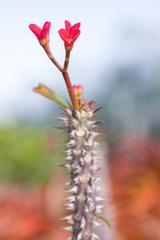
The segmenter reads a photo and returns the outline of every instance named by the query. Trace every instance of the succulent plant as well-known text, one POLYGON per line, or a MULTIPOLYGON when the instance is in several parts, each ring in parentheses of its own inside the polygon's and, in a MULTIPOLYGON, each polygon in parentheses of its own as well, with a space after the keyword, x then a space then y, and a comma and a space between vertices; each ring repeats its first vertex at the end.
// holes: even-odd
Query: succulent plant
POLYGON ((83 85, 72 85, 68 71, 68 67, 70 58, 70 54, 74 44, 80 33, 80 23, 76 23, 72 27, 69 21, 65 21, 65 29, 61 29, 58 31, 60 36, 64 42, 65 50, 66 53, 63 67, 59 64, 53 55, 50 48, 49 33, 51 22, 45 22, 42 29, 34 24, 30 24, 29 26, 31 30, 36 36, 44 50, 50 59, 62 74, 70 97, 71 103, 67 104, 57 93, 43 84, 40 84, 34 88, 34 92, 38 93, 58 103, 64 109, 64 115, 60 118, 63 122, 64 127, 68 137, 66 153, 66 158, 65 165, 69 172, 70 176, 70 181, 66 184, 68 189, 69 196, 65 205, 66 209, 70 213, 68 217, 63 218, 68 222, 69 226, 64 229, 71 232, 71 240, 96 240, 100 239, 96 232, 96 227, 101 225, 101 217, 103 206, 103 200, 100 196, 100 190, 99 177, 97 173, 99 169, 99 157, 97 153, 97 144, 96 137, 100 134, 96 131, 97 127, 97 123, 95 119, 95 114, 98 109, 95 109, 94 103, 93 101, 87 102, 83 99, 83 85))

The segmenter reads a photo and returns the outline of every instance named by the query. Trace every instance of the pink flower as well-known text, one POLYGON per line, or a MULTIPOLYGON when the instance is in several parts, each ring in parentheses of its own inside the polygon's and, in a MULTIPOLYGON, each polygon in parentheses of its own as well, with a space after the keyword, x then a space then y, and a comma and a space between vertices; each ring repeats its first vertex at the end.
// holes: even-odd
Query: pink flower
POLYGON ((83 93, 84 89, 83 85, 72 85, 72 88, 77 98, 80 99, 83 93))
POLYGON ((42 29, 35 24, 30 24, 29 26, 30 30, 34 33, 37 38, 42 46, 44 46, 48 45, 49 41, 49 34, 50 30, 51 22, 47 22, 49 21, 45 22, 42 29))
POLYGON ((65 47, 68 48, 72 48, 75 41, 77 39, 80 34, 80 29, 79 31, 80 26, 80 23, 77 23, 72 26, 71 26, 70 22, 66 20, 65 23, 65 29, 61 29, 58 31, 60 36, 64 42, 65 47))

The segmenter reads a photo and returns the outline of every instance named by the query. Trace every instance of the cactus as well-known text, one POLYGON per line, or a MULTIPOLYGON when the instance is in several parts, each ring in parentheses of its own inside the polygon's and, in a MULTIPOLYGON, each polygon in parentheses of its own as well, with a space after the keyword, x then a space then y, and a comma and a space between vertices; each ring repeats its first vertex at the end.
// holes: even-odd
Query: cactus
POLYGON ((69 21, 65 21, 65 29, 60 29, 59 32, 60 36, 64 42, 66 54, 63 67, 60 65, 54 57, 50 49, 49 40, 49 33, 51 22, 46 22, 41 30, 36 24, 30 24, 31 31, 35 34, 39 41, 39 42, 47 54, 50 59, 62 74, 70 97, 71 103, 67 104, 57 93, 43 84, 40 84, 34 88, 34 92, 38 93, 54 101, 62 107, 64 111, 64 117, 59 118, 62 120, 68 137, 66 153, 66 160, 65 165, 69 172, 70 176, 70 180, 67 184, 66 183, 69 195, 65 204, 66 210, 71 214, 63 219, 70 225, 64 229, 71 232, 71 240, 96 240, 100 239, 96 232, 96 227, 101 225, 100 218, 103 207, 103 200, 99 195, 100 188, 99 185, 99 178, 97 172, 99 170, 98 161, 97 146, 98 144, 95 139, 98 134, 96 131, 97 127, 97 123, 95 120, 95 116, 96 110, 93 105, 93 102, 86 102, 83 98, 83 85, 72 85, 70 79, 68 72, 68 68, 70 57, 70 53, 76 40, 80 33, 80 23, 76 23, 72 27, 69 21))

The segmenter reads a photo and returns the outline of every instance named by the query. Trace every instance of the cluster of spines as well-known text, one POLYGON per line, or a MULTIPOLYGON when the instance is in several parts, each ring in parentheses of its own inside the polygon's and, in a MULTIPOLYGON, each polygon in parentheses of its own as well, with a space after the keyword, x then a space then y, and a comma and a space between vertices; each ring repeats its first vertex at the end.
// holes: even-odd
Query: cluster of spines
POLYGON ((99 169, 98 163, 97 148, 98 143, 95 141, 95 137, 99 135, 95 130, 96 126, 96 122, 94 120, 94 115, 95 115, 93 110, 84 109, 80 111, 72 111, 68 109, 66 112, 66 116, 63 120, 68 133, 67 153, 66 162, 66 166, 69 171, 70 175, 70 182, 67 184, 69 196, 67 200, 66 206, 66 210, 70 212, 69 216, 65 217, 69 225, 69 226, 64 229, 72 233, 70 240, 96 240, 100 239, 96 233, 96 227, 101 225, 97 217, 100 216, 103 208, 103 199, 99 197, 99 193, 101 189, 99 185, 99 178, 97 172, 99 169))

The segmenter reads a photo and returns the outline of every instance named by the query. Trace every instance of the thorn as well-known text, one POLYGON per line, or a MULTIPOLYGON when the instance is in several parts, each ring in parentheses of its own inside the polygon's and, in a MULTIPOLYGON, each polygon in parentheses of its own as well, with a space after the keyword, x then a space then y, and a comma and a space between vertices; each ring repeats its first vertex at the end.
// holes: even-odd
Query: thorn
POLYGON ((86 117, 91 119, 92 117, 93 119, 94 113, 93 111, 87 111, 89 112, 85 112, 86 117))
POLYGON ((70 116, 72 116, 72 110, 68 108, 67 108, 63 110, 65 111, 65 113, 70 116))
POLYGON ((67 154, 68 155, 70 155, 72 152, 73 151, 69 149, 65 151, 67 154))
POLYGON ((58 167, 65 167, 65 164, 63 162, 62 164, 58 164, 58 167))
POLYGON ((93 222, 95 227, 100 227, 104 225, 102 222, 95 221, 93 222))
POLYGON ((82 230, 85 226, 86 225, 86 221, 84 217, 81 219, 81 228, 82 230))
POLYGON ((76 133, 76 130, 72 130, 69 134, 71 137, 75 137, 76 133))
POLYGON ((88 202, 89 206, 88 205, 89 211, 90 212, 96 211, 95 210, 95 205, 93 201, 91 202, 92 201, 88 202))
POLYGON ((75 186, 70 189, 66 191, 69 193, 77 193, 78 189, 77 186, 75 186))
POLYGON ((66 205, 65 203, 66 210, 71 210, 72 212, 75 208, 75 205, 71 203, 67 203, 66 205))
POLYGON ((61 218, 62 221, 66 221, 70 224, 73 224, 74 223, 72 215, 68 215, 70 216, 67 216, 63 218, 61 218))
POLYGON ((72 219, 72 215, 69 215, 60 219, 62 221, 66 221, 72 219))
POLYGON ((66 128, 63 126, 53 126, 54 129, 63 130, 66 128))
POLYGON ((100 145, 100 143, 95 141, 94 142, 94 146, 96 147, 100 145))
POLYGON ((100 135, 100 134, 101 133, 92 131, 91 134, 92 137, 94 138, 100 135))
POLYGON ((101 161, 102 157, 103 156, 98 156, 100 157, 96 156, 92 158, 94 159, 92 160, 99 162, 100 159, 101 161))
POLYGON ((67 144, 68 147, 72 146, 72 147, 76 145, 76 141, 73 139, 71 139, 67 144))
POLYGON ((69 203, 74 202, 75 202, 76 199, 75 196, 70 196, 66 199, 69 203))
POLYGON ((96 109, 95 108, 94 113, 96 113, 98 111, 102 109, 102 107, 100 107, 96 109))
POLYGON ((70 232, 74 231, 73 230, 72 226, 67 227, 63 228, 63 230, 70 232))
POLYGON ((68 119, 65 117, 56 117, 57 119, 62 121, 66 121, 68 119))
POLYGON ((91 169, 94 171, 99 171, 101 168, 98 166, 94 164, 94 165, 91 166, 91 169))
POLYGON ((87 200, 89 203, 94 201, 93 200, 91 197, 87 197, 87 200))
POLYGON ((104 198, 100 197, 96 197, 96 201, 104 201, 104 198))
POLYGON ((94 126, 96 123, 97 122, 93 120, 89 120, 87 124, 87 125, 92 126, 94 126))
POLYGON ((80 173, 82 170, 82 168, 78 166, 76 170, 75 171, 76 174, 80 174, 80 173))
POLYGON ((82 240, 82 234, 80 233, 79 232, 77 240, 82 240))
POLYGON ((75 177, 73 180, 76 185, 80 184, 78 183, 80 182, 78 177, 75 177))
POLYGON ((67 186, 70 186, 70 182, 67 182, 63 185, 67 186))
POLYGON ((73 169, 72 168, 70 164, 65 164, 65 167, 69 170, 73 169))
POLYGON ((94 240, 101 240, 99 236, 93 233, 92 232, 92 236, 94 240))
POLYGON ((96 193, 97 191, 101 191, 103 189, 101 187, 97 186, 96 187, 95 191, 96 189, 96 193))
POLYGON ((101 121, 95 121, 95 125, 100 125, 104 123, 101 121))
POLYGON ((84 166, 84 162, 85 162, 83 158, 80 158, 80 163, 83 167, 84 166))
POLYGON ((65 108, 61 106, 60 105, 60 110, 64 112, 65 108))
POLYGON ((97 206, 96 207, 96 213, 99 213, 97 214, 101 213, 101 212, 104 207, 103 205, 99 205, 97 206))
POLYGON ((93 177, 94 184, 95 183, 99 183, 100 180, 101 182, 101 178, 99 177, 93 177))
POLYGON ((66 159, 68 161, 72 160, 72 157, 71 156, 67 156, 66 159))
POLYGON ((87 147, 92 147, 94 142, 93 141, 92 139, 88 139, 88 141, 86 141, 84 145, 87 147))
POLYGON ((77 119, 73 119, 72 121, 72 125, 78 127, 79 125, 79 121, 77 119))

